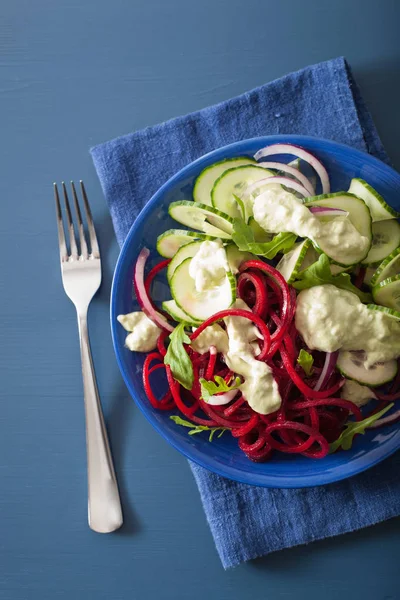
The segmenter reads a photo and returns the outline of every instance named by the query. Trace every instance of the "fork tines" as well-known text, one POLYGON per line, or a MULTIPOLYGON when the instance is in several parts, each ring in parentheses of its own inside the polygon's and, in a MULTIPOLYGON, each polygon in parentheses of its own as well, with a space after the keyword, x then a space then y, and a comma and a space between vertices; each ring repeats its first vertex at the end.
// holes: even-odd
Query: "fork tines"
POLYGON ((75 234, 75 230, 66 185, 62 181, 62 185, 65 207, 67 236, 69 247, 69 252, 68 252, 59 194, 57 184, 54 182, 54 192, 56 207, 60 256, 61 262, 65 262, 71 260, 84 260, 90 258, 100 258, 99 248, 95 231, 92 215, 83 181, 81 180, 80 185, 89 236, 90 250, 89 251, 77 193, 73 180, 71 184, 79 236, 79 251, 75 234))

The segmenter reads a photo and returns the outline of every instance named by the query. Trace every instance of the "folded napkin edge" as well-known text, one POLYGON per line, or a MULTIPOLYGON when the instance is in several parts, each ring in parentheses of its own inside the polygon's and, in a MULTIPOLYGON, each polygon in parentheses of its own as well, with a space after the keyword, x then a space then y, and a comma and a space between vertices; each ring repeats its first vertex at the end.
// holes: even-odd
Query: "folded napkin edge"
POLYGON ((307 540, 295 542, 289 546, 284 542, 280 545, 275 547, 267 553, 263 550, 257 551, 254 553, 245 553, 241 556, 237 556, 232 561, 232 558, 226 560, 224 555, 219 552, 219 548, 217 546, 217 551, 221 561, 224 570, 234 569, 244 562, 252 561, 263 558, 263 559, 268 560, 268 556, 277 552, 303 546, 307 546, 316 542, 330 539, 364 530, 383 522, 388 521, 397 517, 397 513, 390 515, 381 515, 377 518, 373 518, 370 522, 362 526, 362 529, 357 523, 354 527, 344 528, 333 532, 329 532, 323 536, 319 536, 311 537, 307 540))
MULTIPOLYGON (((195 118, 205 111, 210 110, 217 110, 235 101, 242 95, 247 93, 247 89, 234 96, 212 105, 207 105, 194 111, 191 111, 182 115, 173 116, 161 122, 148 125, 136 131, 126 134, 121 135, 106 141, 100 142, 89 148, 89 152, 93 157, 100 149, 103 151, 105 147, 110 146, 130 140, 131 142, 132 136, 145 137, 151 131, 155 131, 173 125, 175 126, 184 121, 191 118, 195 118)), ((339 57, 312 64, 307 67, 308 69, 319 68, 324 65, 330 65, 342 68, 344 67, 348 76, 350 88, 352 88, 354 81, 352 77, 350 68, 346 58, 340 55, 339 57)), ((302 72, 305 68, 301 68, 276 78, 266 84, 261 84, 251 89, 251 92, 259 93, 265 85, 273 85, 277 82, 286 78, 294 77, 302 72)))

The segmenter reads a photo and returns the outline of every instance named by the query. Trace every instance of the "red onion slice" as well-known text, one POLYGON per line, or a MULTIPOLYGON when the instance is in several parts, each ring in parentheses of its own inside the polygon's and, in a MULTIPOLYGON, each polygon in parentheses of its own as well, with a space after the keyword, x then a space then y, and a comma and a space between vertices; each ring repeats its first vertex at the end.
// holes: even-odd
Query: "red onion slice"
POLYGON ((322 187, 322 193, 327 195, 330 191, 330 185, 328 173, 322 163, 313 155, 309 152, 298 146, 290 144, 274 144, 259 150, 254 156, 257 161, 265 157, 280 154, 289 154, 297 157, 305 161, 313 167, 320 179, 322 187))
POLYGON ((240 390, 236 389, 224 393, 212 396, 207 400, 206 404, 215 406, 219 406, 227 404, 233 400, 240 390))
POLYGON ((299 193, 305 197, 309 197, 309 193, 305 187, 299 183, 289 178, 285 177, 276 176, 272 176, 264 179, 259 180, 251 184, 247 187, 245 191, 245 195, 249 195, 262 186, 274 184, 278 185, 282 185, 299 193))
POLYGON ((388 393, 390 394, 383 393, 376 391, 375 394, 376 398, 379 400, 387 402, 392 402, 400 399, 400 392, 393 393, 393 394, 388 393))
POLYGON ((170 332, 174 331, 174 327, 168 323, 164 317, 157 311, 153 307, 145 289, 144 278, 144 271, 146 262, 149 256, 150 252, 147 248, 143 248, 139 254, 138 258, 135 265, 133 282, 138 302, 142 310, 146 315, 150 319, 159 327, 170 332))
POLYGON ((259 166, 267 169, 278 170, 290 174, 298 180, 303 186, 307 191, 309 196, 315 196, 315 191, 313 186, 307 177, 297 169, 288 165, 284 163, 275 162, 271 162, 267 161, 259 164, 259 166))
POLYGON ((400 420, 400 410, 397 410, 397 411, 390 415, 386 417, 384 417, 376 421, 371 425, 367 428, 369 429, 373 429, 396 422, 396 421, 400 420))
POLYGON ((311 212, 317 216, 337 217, 338 216, 347 216, 348 212, 342 209, 336 209, 327 207, 315 206, 310 206, 312 207, 308 207, 310 211, 311 212))
POLYGON ((329 379, 336 365, 338 357, 338 351, 330 353, 326 353, 325 362, 322 371, 318 380, 315 386, 314 385, 314 390, 318 391, 325 386, 329 379))

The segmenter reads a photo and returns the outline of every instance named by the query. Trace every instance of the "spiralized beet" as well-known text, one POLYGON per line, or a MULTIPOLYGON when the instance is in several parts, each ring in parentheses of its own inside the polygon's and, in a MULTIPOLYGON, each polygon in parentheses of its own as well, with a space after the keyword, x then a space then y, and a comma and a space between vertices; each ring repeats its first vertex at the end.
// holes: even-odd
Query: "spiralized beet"
POLYGON ((188 418, 195 423, 200 425, 213 427, 218 425, 214 420, 201 418, 197 416, 186 406, 181 397, 180 389, 181 387, 179 383, 175 381, 172 375, 171 370, 169 365, 166 365, 166 370, 168 382, 174 400, 176 405, 183 414, 188 418))
POLYGON ((266 438, 264 434, 264 429, 260 423, 255 427, 248 433, 243 435, 238 438, 238 444, 242 451, 247 454, 251 454, 256 452, 260 450, 265 446, 266 442, 266 438))
MULTIPOLYGON (((226 428, 233 429, 237 427, 241 429, 241 421, 232 417, 228 419, 228 418, 224 417, 223 413, 219 412, 220 411, 214 410, 218 407, 212 407, 205 402, 200 398, 200 405, 202 409, 210 418, 221 426, 226 428)), ((247 415, 243 418, 246 419, 247 415)))
POLYGON ((208 380, 212 380, 214 376, 214 372, 217 359, 217 353, 216 349, 213 345, 210 349, 208 365, 207 364, 207 369, 205 375, 205 379, 208 380))
POLYGON ((150 295, 151 285, 156 275, 159 273, 168 266, 171 261, 171 259, 167 259, 163 261, 162 261, 153 267, 150 271, 145 279, 145 288, 146 292, 150 298, 150 295))
POLYGON ((143 383, 146 394, 153 407, 160 410, 171 410, 174 406, 174 402, 172 399, 172 395, 169 389, 160 400, 157 399, 152 390, 150 383, 150 375, 156 370, 163 368, 165 371, 165 366, 162 355, 156 352, 154 352, 147 355, 143 367, 143 383), (161 361, 151 368, 150 368, 152 361, 161 361))
POLYGON ((224 416, 229 417, 235 413, 246 401, 244 397, 240 396, 237 400, 224 409, 224 416))
POLYGON ((259 360, 263 360, 268 353, 269 347, 270 349, 271 337, 269 331, 264 321, 259 317, 250 311, 239 309, 225 309, 206 319, 196 330, 190 337, 191 341, 193 341, 210 325, 227 317, 243 317, 251 321, 258 327, 263 338, 263 346, 261 351, 257 358, 259 360))
POLYGON ((336 406, 344 408, 353 413, 357 421, 363 420, 363 416, 360 409, 356 405, 350 401, 340 398, 326 398, 324 399, 318 399, 295 403, 290 406, 292 410, 306 409, 311 407, 322 406, 336 406))
POLYGON ((268 295, 266 287, 263 278, 259 275, 249 272, 244 272, 239 275, 237 285, 239 297, 252 307, 253 312, 261 318, 265 318, 267 314, 269 306, 268 295), (251 283, 254 289, 254 300, 250 298, 248 293, 246 293, 246 284, 251 283))
POLYGON ((326 440, 318 430, 300 423, 291 421, 273 423, 267 427, 264 433, 266 437, 267 442, 273 449, 278 450, 284 453, 303 453, 309 450, 314 443, 315 442, 320 445, 321 451, 325 457, 329 450, 329 446, 326 440), (274 431, 292 429, 309 435, 308 439, 301 444, 295 444, 291 445, 280 442, 271 435, 274 431))
POLYGON ((271 456, 272 452, 272 448, 267 444, 261 449, 256 451, 246 452, 245 451, 246 456, 252 461, 255 462, 264 462, 271 456))
POLYGON ((304 395, 311 398, 320 399, 327 398, 331 396, 339 390, 344 384, 344 380, 340 381, 333 386, 327 390, 321 391, 317 391, 309 387, 304 381, 298 373, 297 373, 287 352, 284 348, 281 348, 281 355, 286 369, 293 382, 304 395))
POLYGON ((160 354, 164 357, 167 351, 165 347, 165 341, 168 336, 169 336, 169 332, 165 331, 162 331, 159 336, 157 342, 157 347, 160 354))
POLYGON ((240 267, 240 271, 244 272, 250 269, 257 270, 267 275, 266 282, 267 286, 271 287, 276 296, 281 299, 281 303, 280 307, 281 311, 281 325, 274 333, 271 337, 271 342, 277 342, 282 338, 293 319, 295 308, 294 297, 290 291, 286 281, 279 271, 273 267, 259 260, 250 260, 243 263, 240 267))
MULTIPOLYGON (((228 404, 212 406, 202 399, 199 379, 203 377, 210 382, 218 374, 229 387, 236 375, 227 366, 223 357, 213 346, 204 354, 199 354, 189 346, 184 345, 193 366, 194 382, 191 390, 184 389, 174 378, 169 365, 164 364, 168 331, 161 331, 157 343, 157 351, 146 355, 143 368, 143 385, 150 403, 157 410, 179 410, 189 421, 201 426, 229 429, 232 436, 238 440, 239 447, 250 460, 257 462, 268 460, 273 453, 300 454, 308 458, 321 459, 329 453, 329 444, 338 438, 348 418, 352 417, 358 421, 365 418, 358 407, 351 402, 336 395, 345 381, 335 370, 336 354, 329 355, 321 352, 313 352, 313 372, 308 378, 297 362, 299 348, 308 349, 295 327, 296 291, 289 287, 280 273, 274 268, 260 260, 249 260, 241 265, 238 280, 238 295, 253 310, 249 311, 233 308, 220 311, 202 323, 190 337, 193 342, 209 325, 228 317, 240 317, 250 320, 258 329, 263 338, 260 342, 260 353, 255 358, 268 364, 278 385, 282 400, 281 408, 273 414, 261 415, 253 410, 239 391, 228 404), (151 387, 152 374, 165 370, 169 388, 161 399, 157 398, 151 387)), ((389 402, 400 398, 400 370, 388 393, 374 390, 380 403, 369 414, 377 412, 389 402)), ((151 284, 155 276, 169 264, 168 260, 161 262, 152 269, 145 280, 145 289, 151 303, 158 310, 150 296, 151 284)))
POLYGON ((233 428, 231 432, 234 437, 238 438, 250 432, 253 428, 257 426, 260 420, 259 415, 253 411, 253 412, 246 424, 242 425, 241 427, 233 428))

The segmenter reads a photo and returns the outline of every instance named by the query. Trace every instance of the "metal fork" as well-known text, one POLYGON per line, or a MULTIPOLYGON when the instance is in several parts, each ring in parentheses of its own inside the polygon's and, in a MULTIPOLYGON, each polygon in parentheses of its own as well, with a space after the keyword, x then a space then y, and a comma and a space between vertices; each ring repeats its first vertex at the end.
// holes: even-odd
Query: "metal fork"
POLYGON ((101 282, 101 266, 100 253, 91 212, 83 181, 80 185, 90 242, 90 252, 86 240, 82 216, 74 183, 71 182, 72 192, 77 220, 79 237, 79 251, 66 187, 63 181, 62 186, 66 212, 67 235, 69 244, 68 252, 57 185, 54 184, 62 279, 65 292, 75 306, 77 312, 82 368, 86 422, 86 434, 88 485, 88 520, 90 528, 97 532, 106 533, 114 531, 122 525, 123 519, 117 483, 98 392, 90 348, 87 324, 87 313, 89 305, 101 282))

